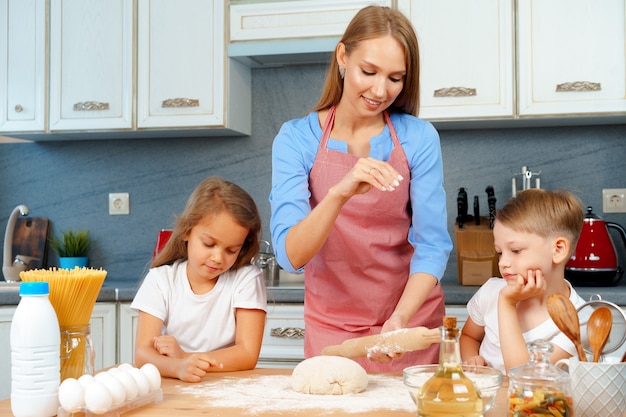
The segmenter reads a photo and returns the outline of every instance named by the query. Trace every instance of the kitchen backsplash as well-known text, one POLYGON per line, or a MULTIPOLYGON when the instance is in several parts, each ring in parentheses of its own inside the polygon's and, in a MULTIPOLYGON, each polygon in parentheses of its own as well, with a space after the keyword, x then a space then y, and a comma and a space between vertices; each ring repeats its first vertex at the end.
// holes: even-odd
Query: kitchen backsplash
MULTIPOLYGON (((145 275, 159 229, 171 227, 194 187, 206 176, 217 175, 239 184, 252 194, 258 205, 264 221, 264 238, 269 239, 269 195, 271 180, 271 146, 273 138, 284 121, 304 115, 318 100, 325 73, 325 66, 296 66, 253 70, 252 83, 252 136, 199 139, 171 138, 167 139, 107 140, 2 144, 0 150, 0 236, 4 236, 4 229, 11 210, 18 204, 27 204, 33 217, 45 217, 51 219, 51 232, 57 234, 66 229, 88 229, 95 242, 89 256, 91 266, 105 268, 110 278, 136 280, 145 275), (130 215, 108 215, 108 195, 112 192, 130 192, 130 215)), ((626 188, 626 125, 462 130, 440 130, 444 164, 450 234, 454 236, 457 190, 465 186, 471 203, 474 195, 479 195, 482 215, 487 215, 486 186, 494 185, 498 208, 511 196, 511 177, 525 165, 541 173, 542 188, 566 188, 575 192, 603 218, 626 226, 626 214, 602 214, 601 188, 626 188)), ((449 282, 456 281, 456 257, 453 250, 444 279, 449 282)), ((48 253, 48 265, 58 265, 56 254, 48 253)), ((626 254, 620 252, 621 266, 626 268, 626 254)))

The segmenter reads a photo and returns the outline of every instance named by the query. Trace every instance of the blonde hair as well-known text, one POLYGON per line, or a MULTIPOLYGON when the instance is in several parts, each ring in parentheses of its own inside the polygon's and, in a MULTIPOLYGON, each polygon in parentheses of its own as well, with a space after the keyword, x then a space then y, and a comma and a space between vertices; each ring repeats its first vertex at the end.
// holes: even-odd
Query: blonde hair
MULTIPOLYGON (((403 89, 389 109, 390 110, 409 114, 417 116, 419 112, 420 98, 420 82, 419 47, 415 32, 410 22, 402 12, 387 7, 377 6, 369 6, 360 10, 350 22, 340 42, 344 44, 347 56, 365 40, 390 35, 403 46, 406 66, 406 72, 403 89)), ((338 44, 330 64, 324 88, 321 97, 312 111, 327 109, 339 103, 343 90, 343 80, 340 75, 336 55, 338 44)))
POLYGON ((236 269, 250 263, 252 259, 259 251, 259 236, 261 232, 261 219, 255 202, 247 192, 237 185, 217 177, 209 177, 199 184, 190 196, 182 213, 177 219, 172 234, 164 248, 153 260, 151 266, 156 267, 163 265, 172 264, 177 260, 187 260, 187 243, 184 237, 188 235, 192 228, 206 215, 215 215, 227 211, 237 223, 249 231, 236 261, 232 268, 236 269))
POLYGON ((496 220, 514 231, 530 233, 546 238, 561 235, 570 240, 573 251, 580 236, 584 220, 584 212, 581 200, 576 196, 565 190, 552 191, 541 189, 530 189, 519 192, 515 197, 508 200, 506 204, 496 213, 496 220))

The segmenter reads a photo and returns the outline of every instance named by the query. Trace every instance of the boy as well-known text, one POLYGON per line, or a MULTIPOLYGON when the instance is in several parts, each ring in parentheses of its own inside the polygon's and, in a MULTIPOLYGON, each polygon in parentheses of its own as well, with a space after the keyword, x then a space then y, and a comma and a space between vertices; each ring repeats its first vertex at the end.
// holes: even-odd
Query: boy
POLYGON ((491 366, 505 373, 529 360, 526 343, 538 339, 548 339, 554 346, 551 362, 572 356, 576 351, 574 345, 556 326, 549 315, 546 304, 547 297, 555 293, 563 294, 577 307, 585 303, 564 277, 565 265, 574 251, 582 228, 584 217, 583 207, 579 199, 567 191, 551 191, 540 189, 530 189, 519 193, 508 201, 502 209, 497 212, 493 230, 495 250, 499 257, 499 269, 503 278, 491 278, 476 292, 467 305, 469 317, 462 330, 460 340, 461 356, 466 364, 491 366))

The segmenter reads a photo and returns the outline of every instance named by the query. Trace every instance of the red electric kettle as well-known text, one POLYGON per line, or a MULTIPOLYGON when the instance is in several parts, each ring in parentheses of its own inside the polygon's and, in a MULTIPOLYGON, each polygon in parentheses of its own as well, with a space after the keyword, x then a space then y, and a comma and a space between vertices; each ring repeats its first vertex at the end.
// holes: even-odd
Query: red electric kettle
POLYGON ((592 212, 592 207, 587 207, 587 212, 584 219, 581 234, 574 253, 566 265, 565 272, 566 277, 573 285, 586 286, 614 286, 621 280, 624 271, 618 264, 617 252, 609 232, 610 227, 618 231, 626 248, 626 229, 617 223, 607 222, 592 212))

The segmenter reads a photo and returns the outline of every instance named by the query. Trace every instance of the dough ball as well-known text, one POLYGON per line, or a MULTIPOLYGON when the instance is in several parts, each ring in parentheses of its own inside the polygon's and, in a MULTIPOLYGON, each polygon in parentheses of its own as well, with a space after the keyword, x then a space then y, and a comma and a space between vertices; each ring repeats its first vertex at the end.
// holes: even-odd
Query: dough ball
POLYGON ((356 362, 348 358, 337 356, 317 356, 306 359, 297 365, 292 374, 292 387, 295 391, 307 394, 330 395, 337 395, 358 393, 363 391, 367 388, 368 382, 368 375, 364 368, 356 362))

